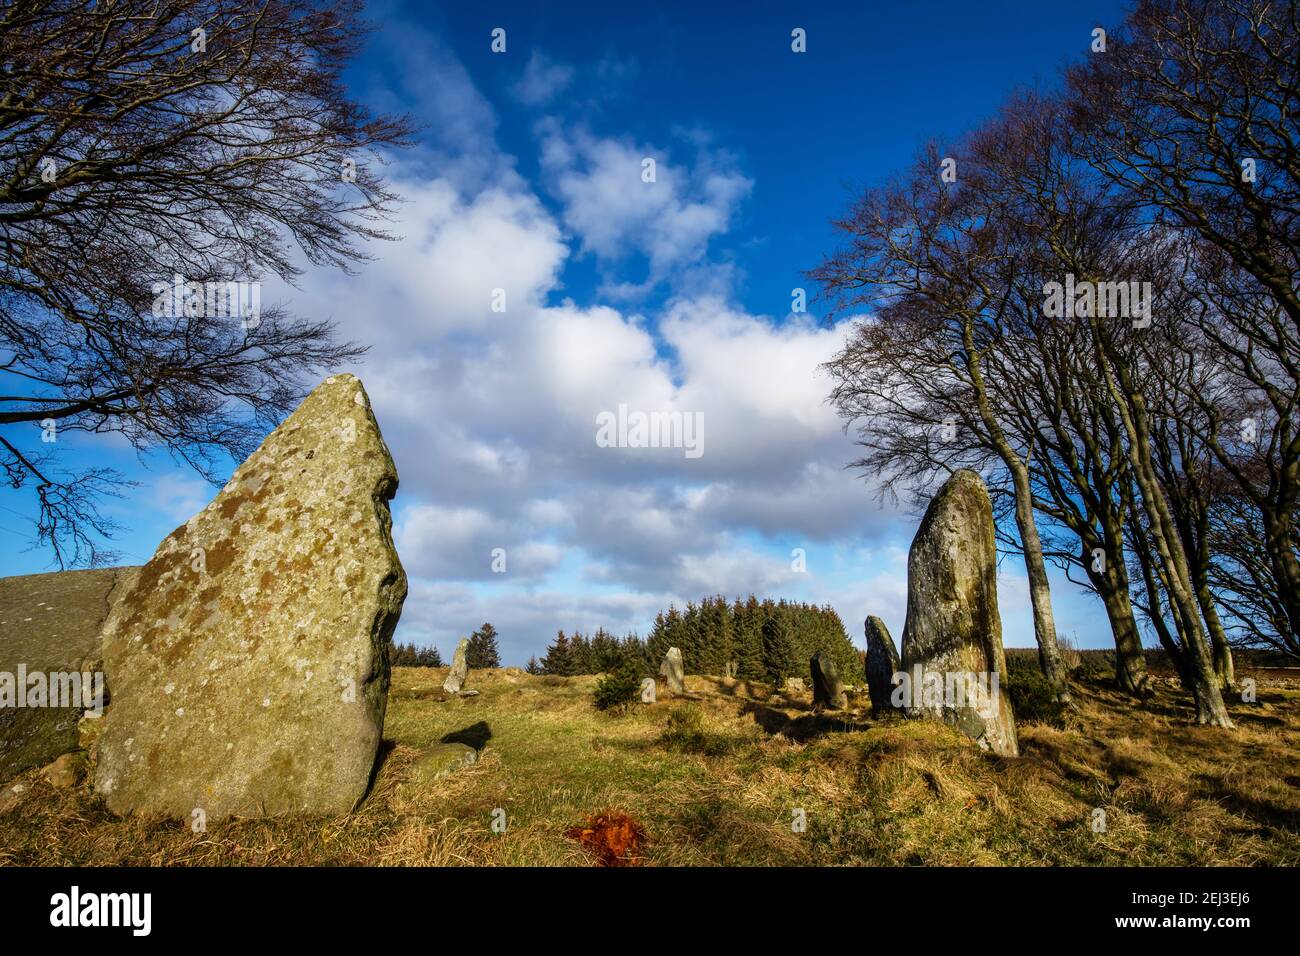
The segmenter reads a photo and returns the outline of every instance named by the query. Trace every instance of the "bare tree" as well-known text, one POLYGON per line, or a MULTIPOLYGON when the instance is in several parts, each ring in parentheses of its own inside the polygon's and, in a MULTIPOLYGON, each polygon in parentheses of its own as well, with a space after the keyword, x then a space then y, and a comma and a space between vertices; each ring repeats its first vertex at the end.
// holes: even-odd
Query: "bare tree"
MULTIPOLYGON (((1234 497, 1262 523, 1263 561, 1249 560, 1251 572, 1267 571, 1259 583, 1270 593, 1236 607, 1280 607, 1288 623, 1276 631, 1283 644, 1300 651, 1300 555, 1295 532, 1300 496, 1300 205, 1300 132, 1295 113, 1300 87, 1300 18, 1296 3, 1271 0, 1143 0, 1102 52, 1068 74, 1076 149, 1096 171, 1142 207, 1151 222, 1193 233, 1202 241, 1195 252, 1196 296, 1205 306, 1189 317, 1197 327, 1193 340, 1213 347, 1202 355, 1214 363, 1216 377, 1232 381, 1234 414, 1253 406, 1258 414, 1245 413, 1259 440, 1243 441, 1238 427, 1213 400, 1222 390, 1186 393, 1199 411, 1188 423, 1221 472, 1236 482, 1234 497)), ((1249 574, 1235 583, 1249 584, 1249 574)))
POLYGON ((60 564, 101 562, 96 533, 111 531, 94 504, 119 479, 105 469, 63 476, 40 438, 76 431, 121 433, 136 449, 163 448, 213 479, 224 454, 239 459, 299 400, 306 375, 359 357, 363 349, 335 341, 331 325, 260 305, 260 281, 270 274, 292 282, 301 271, 294 261, 345 268, 363 258, 358 241, 387 237, 379 226, 396 199, 374 170, 382 148, 406 144, 410 126, 404 118, 372 117, 347 97, 339 74, 367 32, 356 0, 115 0, 93 4, 14 0, 0 12, 0 384, 0 462, 12 487, 34 486, 39 502, 37 537, 60 564))
POLYGON ((1012 486, 1014 515, 1029 580, 1035 632, 1043 672, 1059 699, 1069 701, 1068 679, 1056 637, 1048 576, 1034 513, 1030 471, 1032 448, 1008 427, 990 378, 1001 344, 1028 331, 1038 307, 1028 304, 1016 271, 1016 238, 1003 211, 1008 195, 992 187, 979 141, 953 158, 963 172, 957 183, 943 183, 939 150, 931 146, 901 184, 868 193, 836 227, 850 236, 849 246, 809 273, 842 308, 872 306, 874 318, 858 324, 843 352, 827 365, 836 382, 831 399, 847 422, 857 424, 859 441, 870 453, 857 464, 892 479, 913 481, 938 471, 995 462, 1004 468, 1012 486))

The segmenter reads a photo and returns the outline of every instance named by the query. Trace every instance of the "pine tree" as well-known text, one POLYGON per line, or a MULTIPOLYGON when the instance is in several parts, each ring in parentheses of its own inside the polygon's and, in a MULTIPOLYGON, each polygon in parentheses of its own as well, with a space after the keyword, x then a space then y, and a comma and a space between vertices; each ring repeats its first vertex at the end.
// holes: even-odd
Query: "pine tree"
POLYGON ((587 637, 576 630, 571 637, 570 644, 571 675, 582 675, 594 673, 593 655, 590 642, 587 637))
POLYGON ((613 673, 627 658, 623 647, 618 640, 602 628, 598 628, 591 640, 591 660, 594 673, 613 673))
POLYGON ((574 673, 570 641, 561 629, 554 643, 549 646, 541 662, 541 669, 544 674, 558 676, 570 676, 574 673))
POLYGON ((542 668, 535 656, 531 656, 525 668, 526 673, 536 676, 542 674, 543 672, 542 668))
POLYGON ((766 680, 768 675, 764 664, 763 647, 762 614, 759 603, 752 593, 746 602, 742 605, 738 598, 733 607, 733 641, 735 648, 735 658, 738 665, 737 676, 746 680, 766 680))
POLYGON ((494 627, 489 623, 484 623, 481 628, 472 633, 467 649, 467 666, 472 669, 497 668, 501 666, 497 641, 497 633, 494 627))

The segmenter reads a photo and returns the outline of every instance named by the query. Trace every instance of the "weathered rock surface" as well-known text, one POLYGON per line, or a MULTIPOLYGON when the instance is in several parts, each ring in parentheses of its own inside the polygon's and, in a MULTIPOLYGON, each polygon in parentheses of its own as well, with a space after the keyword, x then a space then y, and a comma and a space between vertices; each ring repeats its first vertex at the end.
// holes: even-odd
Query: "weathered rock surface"
POLYGON ((98 743, 94 785, 112 810, 157 812, 189 819, 193 809, 203 809, 210 821, 231 815, 262 816, 292 812, 337 813, 352 809, 366 791, 382 733, 389 679, 386 650, 408 586, 392 542, 388 503, 397 489, 397 474, 359 379, 336 374, 319 385, 239 468, 215 500, 166 538, 110 613, 103 634, 104 665, 113 696, 98 743))
POLYGON ((902 640, 902 669, 909 673, 910 713, 940 717, 977 740, 982 747, 1003 755, 1019 754, 1014 718, 1006 688, 1006 670, 996 589, 996 553, 991 505, 982 480, 972 470, 956 472, 939 490, 927 509, 909 552, 907 617, 902 640), (972 702, 969 692, 962 701, 956 689, 983 687, 988 691, 972 702))
POLYGON ((453 661, 448 675, 443 684, 443 690, 450 694, 456 694, 460 693, 468 675, 467 655, 469 642, 467 638, 459 641, 453 656, 453 661))
POLYGON ((412 766, 409 779, 418 783, 429 783, 453 773, 457 770, 475 764, 479 757, 479 752, 473 747, 463 743, 452 743, 442 742, 430 746, 423 751, 412 766))
POLYGON ((57 789, 66 789, 74 787, 84 778, 87 767, 87 761, 85 755, 80 752, 70 752, 62 755, 42 770, 42 775, 51 786, 57 789))
POLYGON ((652 704, 656 702, 656 683, 653 677, 642 678, 640 690, 640 701, 643 703, 652 704))
POLYGON ((847 696, 833 660, 823 651, 817 651, 810 660, 811 677, 813 686, 814 706, 820 706, 830 709, 844 709, 847 705, 847 696))
POLYGON ((667 687, 670 692, 679 694, 684 693, 684 668, 682 655, 680 649, 670 646, 660 667, 660 675, 664 677, 667 687))
POLYGON ((805 683, 802 678, 794 677, 787 677, 785 684, 785 692, 790 693, 802 693, 806 691, 805 683))
POLYGON ((890 707, 890 699, 893 688, 892 676, 901 670, 901 661, 892 638, 885 623, 879 617, 869 616, 864 625, 867 650, 866 661, 866 677, 873 709, 885 711, 890 707))
POLYGON ((59 679, 58 698, 73 700, 79 695, 69 692, 68 681, 73 673, 85 676, 101 672, 100 632, 111 605, 138 568, 126 567, 29 575, 0 579, 0 782, 33 767, 42 766, 78 747, 77 725, 85 707, 17 706, 29 702, 28 694, 18 695, 20 674, 27 689, 32 675, 41 675, 37 682, 48 682, 50 675, 68 675, 59 679))

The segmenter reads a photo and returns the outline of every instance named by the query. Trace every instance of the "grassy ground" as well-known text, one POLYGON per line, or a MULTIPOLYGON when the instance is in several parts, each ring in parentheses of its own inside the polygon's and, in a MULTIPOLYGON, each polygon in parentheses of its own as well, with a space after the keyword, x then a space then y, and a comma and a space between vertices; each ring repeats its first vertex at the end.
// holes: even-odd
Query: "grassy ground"
POLYGON ((1163 680, 1153 701, 1141 708, 1090 678, 1075 686, 1079 707, 1061 727, 1021 722, 1021 759, 996 759, 940 724, 872 718, 868 703, 853 697, 854 709, 836 717, 813 714, 807 695, 768 698, 764 689, 722 679, 688 678, 692 701, 662 701, 618 716, 596 712, 590 702, 595 679, 532 677, 515 670, 474 672, 470 683, 479 697, 442 700, 443 670, 401 668, 394 673, 382 760, 371 794, 358 810, 344 817, 225 822, 196 835, 186 823, 114 818, 82 787, 56 791, 34 770, 20 780, 27 787, 0 818, 0 864, 275 865, 590 865, 591 857, 566 832, 606 808, 630 813, 647 834, 642 861, 650 865, 980 865, 1099 864, 1126 865, 1300 864, 1300 691, 1261 683, 1258 704, 1231 706, 1239 729, 1229 733, 1190 726, 1188 699, 1163 680), (448 736, 483 747, 480 762, 430 784, 416 784, 409 772, 420 750, 448 736), (506 811, 506 833, 491 829, 496 808, 506 811), (1105 810, 1105 832, 1094 832, 1095 808, 1105 810), (807 817, 804 833, 791 828, 798 809, 807 817))

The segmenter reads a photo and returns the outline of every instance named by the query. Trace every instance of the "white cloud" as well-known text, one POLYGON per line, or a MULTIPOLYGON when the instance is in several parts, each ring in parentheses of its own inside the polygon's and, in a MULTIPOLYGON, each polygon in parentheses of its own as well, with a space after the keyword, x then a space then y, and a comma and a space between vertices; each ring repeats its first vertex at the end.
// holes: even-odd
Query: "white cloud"
POLYGON ((436 107, 459 123, 476 160, 451 153, 446 170, 418 155, 393 166, 396 188, 403 197, 398 243, 372 245, 373 258, 355 277, 315 272, 291 298, 296 312, 339 321, 344 335, 373 347, 356 371, 365 383, 402 480, 394 513, 396 543, 412 583, 398 639, 436 640, 446 650, 485 619, 496 624, 514 663, 540 651, 558 628, 642 628, 660 608, 714 592, 830 596, 847 571, 833 579, 791 572, 786 541, 825 552, 885 531, 888 520, 859 481, 841 469, 854 450, 824 400, 829 386, 819 367, 840 345, 844 332, 792 318, 782 323, 749 314, 727 299, 733 273, 708 255, 709 241, 727 231, 752 183, 698 136, 689 168, 659 150, 658 183, 641 184, 641 147, 548 123, 541 127, 542 164, 562 206, 554 214, 491 143, 494 117, 458 67, 451 71, 453 94, 438 95, 436 107), (703 413, 705 453, 695 461, 675 449, 602 448, 596 445, 596 416, 623 403, 640 410, 703 413), (596 256, 612 287, 628 277, 632 257, 644 258, 650 284, 674 274, 674 299, 660 312, 642 316, 611 303, 581 304, 560 297, 566 264, 583 250, 596 256), (492 550, 506 549, 508 573, 492 573, 492 550), (492 289, 506 289, 507 312, 491 311, 492 289))
POLYGON ((646 257, 649 273, 643 285, 627 281, 609 284, 606 290, 629 294, 659 284, 672 270, 701 262, 711 238, 727 230, 739 206, 752 190, 752 181, 736 170, 727 155, 699 146, 694 166, 675 161, 666 151, 635 143, 628 139, 600 138, 583 128, 569 129, 549 118, 538 124, 542 150, 541 164, 551 190, 562 203, 564 226, 578 237, 582 251, 592 253, 608 265, 620 263, 634 253, 646 257), (643 162, 654 160, 655 181, 643 181, 643 162))
POLYGON ((543 106, 548 104, 571 85, 575 72, 572 67, 555 62, 539 50, 534 50, 530 56, 522 75, 512 89, 513 95, 526 106, 543 106))

